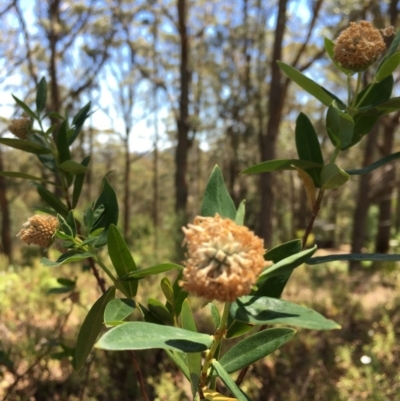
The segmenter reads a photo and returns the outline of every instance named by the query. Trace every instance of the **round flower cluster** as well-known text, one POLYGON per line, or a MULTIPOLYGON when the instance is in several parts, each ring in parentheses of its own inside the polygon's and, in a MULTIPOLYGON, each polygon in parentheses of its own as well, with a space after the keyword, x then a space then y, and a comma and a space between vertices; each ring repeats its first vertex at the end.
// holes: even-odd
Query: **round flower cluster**
POLYGON ((26 137, 30 130, 31 124, 31 119, 27 117, 23 117, 16 119, 12 120, 12 121, 8 126, 9 131, 18 138, 24 140, 26 139, 26 137))
POLYGON ((272 263, 264 260, 263 256, 265 252, 263 240, 253 234, 246 226, 237 225, 233 220, 221 218, 217 213, 214 217, 196 217, 193 223, 183 228, 188 251, 187 258, 184 264, 183 279, 180 284, 186 291, 210 300, 219 300, 225 302, 230 302, 243 295, 249 294, 261 271, 272 263))
POLYGON ((334 60, 338 62, 342 67, 354 71, 362 71, 366 69, 381 56, 386 48, 382 35, 391 36, 394 31, 392 27, 388 27, 381 32, 370 23, 366 21, 360 21, 359 23, 351 22, 349 27, 343 31, 337 39, 334 48, 334 60))
POLYGON ((58 226, 58 221, 56 217, 50 216, 40 215, 36 215, 29 218, 27 222, 23 224, 23 228, 16 236, 20 236, 21 240, 28 244, 28 245, 33 244, 40 246, 44 248, 48 248, 52 244, 53 238, 58 226))

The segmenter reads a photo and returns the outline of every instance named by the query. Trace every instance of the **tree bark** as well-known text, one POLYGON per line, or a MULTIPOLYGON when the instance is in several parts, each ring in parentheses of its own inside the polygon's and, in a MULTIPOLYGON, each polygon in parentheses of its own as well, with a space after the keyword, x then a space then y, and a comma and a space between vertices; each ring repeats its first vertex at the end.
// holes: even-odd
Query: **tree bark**
MULTIPOLYGON (((2 252, 8 257, 10 264, 12 261, 12 251, 11 228, 11 223, 9 203, 6 194, 6 181, 5 177, 0 176, 0 198, 1 222, 1 230, 2 252)), ((0 171, 4 171, 2 153, 0 148, 0 171)))
MULTIPOLYGON (((265 133, 259 136, 262 161, 274 159, 275 155, 276 142, 278 135, 279 126, 281 121, 285 92, 280 69, 276 61, 282 59, 282 47, 287 17, 286 13, 288 0, 279 0, 278 7, 278 12, 273 49, 273 55, 271 63, 271 77, 270 94, 268 108, 268 121, 265 133)), ((260 184, 261 192, 261 206, 259 234, 264 239, 266 248, 272 246, 272 227, 274 198, 273 189, 274 181, 271 173, 261 174, 260 184)))
MULTIPOLYGON (((387 253, 389 250, 389 244, 391 235, 392 205, 392 197, 395 184, 395 165, 388 165, 385 169, 381 180, 384 184, 383 190, 380 197, 379 204, 379 209, 378 230, 375 241, 375 251, 378 253, 387 253)), ((399 120, 399 115, 397 112, 394 117, 384 120, 382 155, 382 157, 389 155, 393 152, 394 136, 399 120)))
MULTIPOLYGON (((364 174, 359 177, 359 183, 356 204, 353 217, 353 226, 351 244, 352 253, 360 253, 365 242, 365 224, 368 213, 368 211, 371 201, 369 196, 370 192, 371 174, 364 174)), ((374 149, 376 148, 376 142, 379 130, 379 123, 377 123, 368 135, 364 154, 363 167, 367 166, 373 162, 374 149)), ((360 261, 352 261, 348 263, 350 271, 354 271, 360 267, 360 261)))
POLYGON ((177 4, 178 10, 178 22, 180 38, 180 87, 179 110, 179 115, 177 121, 178 140, 175 155, 175 163, 176 167, 175 180, 175 187, 176 197, 175 210, 180 217, 186 216, 186 211, 188 192, 188 187, 186 175, 187 169, 187 160, 191 142, 189 138, 189 88, 190 82, 189 59, 189 39, 187 29, 187 0, 178 0, 177 4))

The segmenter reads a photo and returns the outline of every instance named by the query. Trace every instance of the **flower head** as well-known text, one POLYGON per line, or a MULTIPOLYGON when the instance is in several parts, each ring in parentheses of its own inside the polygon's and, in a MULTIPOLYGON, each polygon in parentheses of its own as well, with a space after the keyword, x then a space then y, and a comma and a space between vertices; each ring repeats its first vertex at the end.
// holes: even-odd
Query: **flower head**
POLYGON ((30 130, 31 123, 31 119, 27 117, 20 117, 22 118, 14 119, 8 126, 8 128, 10 132, 20 139, 26 139, 26 137, 30 130))
POLYGON ((180 284, 187 291, 210 300, 214 299, 226 302, 230 302, 243 295, 249 294, 260 272, 271 263, 264 260, 264 247, 263 240, 253 234, 247 227, 238 225, 233 220, 221 218, 217 213, 214 217, 196 217, 193 224, 183 228, 188 249, 188 257, 184 263, 183 280, 180 284))
POLYGON ((393 33, 393 28, 389 27, 382 31, 382 33, 370 23, 366 21, 360 21, 359 23, 351 22, 349 27, 342 32, 337 39, 334 48, 334 54, 333 58, 344 68, 354 71, 362 71, 366 69, 379 58, 386 48, 386 46, 382 35, 389 35, 393 33))
POLYGON ((17 234, 23 241, 29 245, 32 244, 38 245, 45 248, 49 247, 52 243, 53 237, 56 231, 58 226, 58 222, 57 218, 52 216, 39 215, 35 215, 29 218, 27 222, 23 224, 23 229, 17 234))

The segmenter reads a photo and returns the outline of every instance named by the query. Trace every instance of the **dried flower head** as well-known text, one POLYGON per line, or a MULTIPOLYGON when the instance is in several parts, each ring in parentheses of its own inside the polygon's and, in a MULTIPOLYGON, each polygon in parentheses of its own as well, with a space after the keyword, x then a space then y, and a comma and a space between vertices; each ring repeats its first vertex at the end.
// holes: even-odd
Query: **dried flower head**
POLYGON ((20 117, 22 118, 14 119, 8 126, 8 128, 10 132, 20 139, 26 139, 26 137, 30 130, 31 123, 31 119, 27 117, 20 117))
POLYGON ((264 247, 263 240, 253 234, 247 227, 238 225, 233 220, 221 218, 217 213, 214 217, 196 217, 193 224, 183 228, 188 249, 187 259, 184 263, 183 280, 180 284, 186 291, 210 300, 214 299, 226 302, 230 302, 243 295, 249 294, 260 272, 271 263, 264 260, 264 247))
POLYGON ((23 241, 29 245, 32 244, 38 245, 45 248, 49 247, 52 243, 53 237, 57 229, 58 225, 58 221, 56 217, 50 216, 40 215, 36 215, 29 218, 27 222, 23 224, 23 229, 17 234, 23 241))
MULTIPOLYGON (((333 58, 344 68, 354 71, 362 71, 366 69, 379 58, 386 48, 381 32, 370 23, 366 21, 360 21, 359 23, 351 22, 349 27, 343 31, 337 39, 334 48, 334 54, 333 58)), ((386 33, 390 33, 389 29, 386 33)))

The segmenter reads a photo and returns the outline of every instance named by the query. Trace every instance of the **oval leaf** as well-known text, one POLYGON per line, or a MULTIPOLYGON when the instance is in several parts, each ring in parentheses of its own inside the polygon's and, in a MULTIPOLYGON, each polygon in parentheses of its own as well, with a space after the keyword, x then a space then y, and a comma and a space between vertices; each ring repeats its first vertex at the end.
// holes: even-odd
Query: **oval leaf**
POLYGON ((256 283, 260 283, 271 277, 277 276, 291 272, 295 268, 306 262, 317 250, 317 246, 314 246, 313 248, 299 252, 299 253, 295 254, 281 260, 265 270, 260 274, 256 283))
MULTIPOLYGON (((108 250, 110 258, 115 269, 118 277, 121 279, 131 272, 137 270, 137 267, 135 263, 131 253, 124 240, 115 225, 111 224, 108 231, 108 250)), ((137 281, 133 281, 129 282, 122 282, 123 286, 127 292, 128 297, 133 297, 137 294, 138 283, 137 281)))
POLYGON ((378 82, 382 81, 385 78, 392 74, 400 64, 400 52, 396 52, 386 59, 380 66, 375 76, 375 81, 378 82))
POLYGON ((228 218, 235 221, 236 213, 236 209, 232 200, 228 192, 221 172, 219 167, 215 166, 211 174, 206 188, 201 210, 201 216, 209 216, 213 217, 217 212, 222 217, 228 218))
POLYGON ((341 328, 338 324, 331 320, 327 319, 320 314, 313 310, 293 303, 274 298, 264 297, 245 296, 240 298, 231 305, 231 313, 232 317, 240 321, 247 322, 258 325, 271 324, 286 324, 314 330, 328 330, 341 328))
POLYGON ((330 255, 319 257, 315 257, 308 260, 306 264, 313 265, 335 261, 374 261, 387 262, 400 261, 400 254, 369 254, 355 253, 353 254, 346 254, 330 255))
POLYGON ((171 263, 163 263, 165 264, 161 264, 147 268, 134 271, 131 272, 122 278, 122 280, 139 280, 152 275, 156 275, 160 273, 176 269, 182 270, 183 266, 171 263))
POLYGON ((109 301, 115 297, 115 287, 110 287, 95 303, 90 310, 83 323, 79 331, 77 343, 75 351, 74 366, 76 370, 80 370, 83 366, 103 326, 103 319, 104 311, 109 301))
POLYGON ((320 164, 304 160, 290 159, 282 159, 280 160, 272 160, 263 162, 253 166, 241 172, 241 174, 255 174, 274 171, 281 170, 293 170, 297 168, 300 168, 304 170, 312 168, 322 168, 324 164, 320 164))
POLYGON ((226 352, 219 361, 224 368, 228 373, 232 373, 245 367, 265 357, 280 347, 292 338, 296 332, 296 330, 289 328, 271 328, 273 329, 264 330, 254 334, 246 338, 235 345, 226 352))
POLYGON ((346 183, 350 179, 350 175, 343 170, 339 168, 336 164, 331 163, 326 165, 325 165, 321 172, 321 179, 322 189, 334 189, 339 187, 346 183))
POLYGON ((110 330, 102 336, 95 347, 110 350, 137 350, 157 348, 186 352, 200 352, 204 351, 210 347, 214 337, 208 335, 194 332, 175 327, 166 326, 143 322, 128 322, 110 330))
POLYGON ((130 299, 124 299, 118 298, 116 299, 112 299, 107 305, 105 309, 104 316, 104 321, 107 326, 107 322, 113 322, 122 321, 132 314, 135 308, 136 308, 136 304, 134 300, 130 299))
POLYGON ((17 149, 30 153, 37 154, 47 154, 51 153, 51 150, 45 147, 27 140, 23 140, 11 138, 0 138, 0 144, 1 144, 17 149))
POLYGON ((75 175, 85 174, 86 170, 87 172, 87 167, 72 160, 67 160, 59 165, 60 170, 75 175))
POLYGON ((212 364, 213 367, 218 375, 231 393, 233 395, 237 398, 238 401, 250 401, 249 399, 236 384, 233 380, 229 375, 229 374, 218 361, 214 360, 212 364))
POLYGON ((44 77, 40 80, 40 81, 37 88, 36 99, 36 109, 39 115, 41 111, 43 111, 46 105, 47 95, 47 83, 44 77))
POLYGON ((64 264, 77 262, 94 256, 96 256, 91 253, 87 252, 83 253, 76 253, 76 251, 70 251, 66 253, 65 253, 58 258, 57 261, 53 262, 46 258, 42 258, 41 260, 41 264, 48 267, 54 267, 59 266, 64 264))

